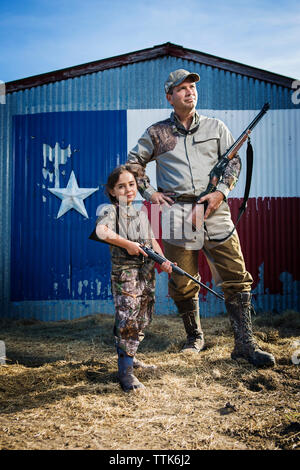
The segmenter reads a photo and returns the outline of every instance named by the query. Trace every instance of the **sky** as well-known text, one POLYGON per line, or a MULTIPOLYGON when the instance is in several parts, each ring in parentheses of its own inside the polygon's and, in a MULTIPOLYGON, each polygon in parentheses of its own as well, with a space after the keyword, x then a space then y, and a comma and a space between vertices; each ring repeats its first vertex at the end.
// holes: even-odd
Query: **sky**
POLYGON ((300 0, 216 0, 212 1, 196 0, 24 0, 0 0, 0 81, 6 82, 135 51, 151 47, 168 42, 223 58, 231 60, 300 80, 300 0))

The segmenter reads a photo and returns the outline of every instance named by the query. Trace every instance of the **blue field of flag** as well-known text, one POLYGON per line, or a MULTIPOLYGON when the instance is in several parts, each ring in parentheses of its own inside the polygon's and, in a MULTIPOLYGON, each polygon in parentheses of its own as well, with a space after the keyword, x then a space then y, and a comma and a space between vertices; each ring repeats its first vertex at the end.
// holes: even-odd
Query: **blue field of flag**
POLYGON ((126 111, 73 111, 14 116, 13 129, 14 161, 11 225, 12 231, 11 254, 11 301, 75 299, 89 300, 104 299, 110 296, 110 262, 108 246, 88 240, 89 235, 94 228, 97 207, 108 200, 104 193, 104 186, 108 175, 113 168, 127 159, 127 136, 126 111))

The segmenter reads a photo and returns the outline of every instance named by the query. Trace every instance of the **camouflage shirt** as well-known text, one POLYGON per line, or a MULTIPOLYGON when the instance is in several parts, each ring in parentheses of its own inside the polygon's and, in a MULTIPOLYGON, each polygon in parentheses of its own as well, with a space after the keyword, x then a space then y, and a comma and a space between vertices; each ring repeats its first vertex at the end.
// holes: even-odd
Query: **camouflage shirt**
MULTIPOLYGON (((146 208, 143 205, 140 211, 132 205, 121 207, 110 204, 102 206, 95 225, 101 224, 106 226, 110 229, 124 238, 145 245, 152 249, 152 239, 154 236, 149 222, 146 208)), ((112 268, 112 272, 120 271, 129 268, 137 268, 142 269, 146 273, 153 268, 155 263, 150 260, 143 257, 142 255, 136 256, 129 255, 126 249, 114 245, 110 245, 112 268)))
MULTIPOLYGON (((157 191, 171 192, 178 196, 197 196, 205 190, 208 184, 210 171, 229 147, 233 144, 234 140, 230 132, 224 123, 218 119, 208 117, 200 115, 196 112, 189 130, 187 131, 173 112, 169 118, 154 124, 148 128, 139 140, 137 144, 129 153, 128 162, 135 165, 140 175, 138 182, 139 191, 144 198, 149 201, 156 189, 152 187, 144 170, 149 161, 156 161, 157 191)), ((229 208, 226 199, 229 193, 235 186, 239 177, 241 169, 241 160, 237 154, 229 163, 223 176, 217 186, 217 190, 221 191, 225 198, 221 205, 206 221, 207 232, 214 238, 222 238, 231 232, 233 225, 229 208)), ((198 249, 202 248, 204 233, 195 234, 193 239, 178 238, 170 236, 168 242, 190 249, 198 249)), ((171 210, 181 225, 181 207, 175 203, 171 210)), ((165 226, 164 214, 162 214, 162 222, 165 226)))

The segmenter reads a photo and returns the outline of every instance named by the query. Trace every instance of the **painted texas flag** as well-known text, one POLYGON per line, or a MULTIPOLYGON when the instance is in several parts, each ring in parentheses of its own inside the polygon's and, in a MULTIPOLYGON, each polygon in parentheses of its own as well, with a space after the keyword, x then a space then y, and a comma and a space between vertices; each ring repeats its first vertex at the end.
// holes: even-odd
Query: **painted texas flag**
MULTIPOLYGON (((141 110, 56 112, 14 116, 13 138, 14 142, 14 170, 12 216, 11 275, 11 300, 15 302, 30 301, 73 300, 105 300, 110 298, 110 258, 107 246, 89 241, 88 237, 95 225, 97 206, 108 201, 103 190, 107 177, 114 167, 126 161, 128 152, 149 125, 169 116, 170 109, 141 110)), ((258 308, 296 308, 299 301, 300 262, 298 246, 299 220, 299 150, 296 146, 296 133, 299 128, 299 112, 291 110, 270 110, 253 132, 254 164, 252 185, 247 210, 240 223, 238 229, 247 266, 254 279, 253 287, 258 308), (295 113, 289 117, 295 126, 287 130, 281 127, 283 113, 295 113)), ((258 110, 221 111, 199 110, 203 114, 224 120, 236 139, 250 121, 258 114, 258 110)), ((246 163, 244 146, 240 153, 244 165, 238 184, 232 192, 229 202, 235 220, 243 195, 245 181, 246 163)), ((205 260, 200 255, 199 262, 202 281, 213 287, 211 275, 205 260)), ((161 272, 158 283, 157 300, 167 296, 167 277, 161 272)), ((154 161, 147 166, 152 185, 156 186, 154 161)), ((214 300, 203 290, 201 298, 209 303, 214 300)))

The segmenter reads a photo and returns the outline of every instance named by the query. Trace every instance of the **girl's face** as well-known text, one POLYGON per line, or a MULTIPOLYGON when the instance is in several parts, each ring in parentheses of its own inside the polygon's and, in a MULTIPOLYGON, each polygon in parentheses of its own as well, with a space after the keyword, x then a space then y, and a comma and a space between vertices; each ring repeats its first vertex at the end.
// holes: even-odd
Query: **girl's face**
POLYGON ((119 201, 120 199, 127 204, 131 204, 135 198, 137 193, 137 186, 135 178, 132 173, 128 172, 129 171, 125 171, 121 173, 117 182, 112 190, 110 190, 110 194, 114 197, 119 201))

